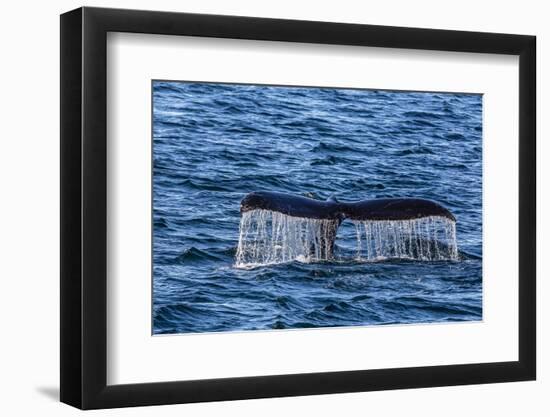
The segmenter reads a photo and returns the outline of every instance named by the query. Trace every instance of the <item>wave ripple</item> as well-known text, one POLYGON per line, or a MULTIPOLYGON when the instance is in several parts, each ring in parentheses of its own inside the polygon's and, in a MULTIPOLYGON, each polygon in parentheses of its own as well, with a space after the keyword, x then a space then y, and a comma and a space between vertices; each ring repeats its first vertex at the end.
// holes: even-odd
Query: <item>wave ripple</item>
MULTIPOLYGON (((153 328, 155 334, 187 333, 366 325, 469 321, 482 319, 482 158, 482 100, 480 95, 318 88, 305 88, 177 82, 153 82, 153 328), (374 198, 418 197, 436 200, 450 209, 456 217, 456 240, 461 251, 458 262, 435 258, 427 263, 411 259, 389 259, 383 262, 363 262, 357 258, 357 233, 354 224, 343 222, 338 231, 334 260, 311 263, 296 261, 247 269, 233 268, 239 237, 239 202, 245 194, 257 190, 278 191, 325 199, 334 193, 341 201, 374 198)), ((365 234, 362 238, 363 258, 368 251, 365 234)))

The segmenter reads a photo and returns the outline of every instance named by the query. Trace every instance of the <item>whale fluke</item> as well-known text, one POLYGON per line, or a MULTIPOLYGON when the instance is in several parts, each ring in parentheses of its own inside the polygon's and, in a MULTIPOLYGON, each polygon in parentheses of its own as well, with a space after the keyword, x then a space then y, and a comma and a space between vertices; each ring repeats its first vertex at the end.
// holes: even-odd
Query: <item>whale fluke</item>
POLYGON ((236 255, 236 265, 240 266, 276 263, 298 259, 307 260, 332 260, 337 231, 342 221, 348 218, 355 223, 358 247, 358 259, 372 260, 394 258, 429 260, 458 260, 456 241, 455 218, 449 210, 434 201, 415 198, 394 198, 366 200, 348 203, 339 201, 332 196, 326 201, 282 193, 260 191, 247 194, 241 202, 241 219, 239 243, 236 255))
POLYGON ((274 192, 267 192, 261 191, 259 192, 252 192, 245 196, 241 202, 241 213, 253 210, 261 209, 279 212, 288 216, 315 219, 343 219, 343 215, 339 210, 339 204, 332 201, 321 201, 306 197, 274 192))
POLYGON ((387 198, 381 199, 366 200, 354 203, 342 203, 345 205, 344 209, 345 217, 354 220, 408 220, 434 216, 444 217, 452 221, 456 221, 455 217, 448 209, 433 201, 425 199, 411 198, 387 198))
POLYGON ((447 209, 441 205, 431 200, 415 198, 390 198, 366 200, 348 203, 337 201, 333 196, 326 201, 321 201, 305 197, 276 192, 259 191, 250 193, 244 197, 241 203, 241 213, 253 210, 263 209, 281 213, 293 217, 316 219, 332 219, 341 221, 346 218, 354 220, 409 220, 435 216, 443 217, 456 222, 454 215, 447 209))

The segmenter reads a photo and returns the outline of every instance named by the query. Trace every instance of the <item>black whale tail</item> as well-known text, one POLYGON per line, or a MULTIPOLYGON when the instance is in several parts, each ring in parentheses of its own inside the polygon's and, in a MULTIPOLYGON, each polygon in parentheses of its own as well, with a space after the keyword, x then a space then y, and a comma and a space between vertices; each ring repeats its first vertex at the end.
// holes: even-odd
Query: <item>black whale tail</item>
POLYGON ((241 213, 253 210, 261 209, 279 212, 288 216, 317 219, 332 219, 340 222, 346 218, 354 220, 410 220, 433 216, 443 217, 455 222, 456 220, 452 213, 440 204, 430 200, 414 198, 397 198, 377 199, 348 203, 338 201, 332 196, 326 201, 320 201, 305 197, 275 192, 267 192, 261 191, 251 193, 245 196, 241 202, 241 213))
POLYGON ((329 259, 333 258, 333 250, 337 231, 342 221, 347 218, 358 221, 382 221, 413 220, 431 217, 440 217, 455 222, 455 218, 450 211, 439 204, 430 200, 411 198, 377 199, 348 203, 340 202, 331 196, 326 202, 305 197, 274 192, 265 192, 253 192, 245 196, 241 202, 241 213, 257 210, 266 210, 279 213, 296 218, 322 220, 318 222, 322 259, 329 259))

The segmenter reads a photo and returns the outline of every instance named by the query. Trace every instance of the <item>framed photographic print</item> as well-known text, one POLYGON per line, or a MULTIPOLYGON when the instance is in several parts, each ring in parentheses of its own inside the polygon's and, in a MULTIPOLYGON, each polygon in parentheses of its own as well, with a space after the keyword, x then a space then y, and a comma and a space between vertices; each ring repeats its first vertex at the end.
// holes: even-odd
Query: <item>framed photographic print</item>
POLYGON ((531 380, 536 376, 535 257, 535 37, 529 36, 241 17, 92 8, 81 8, 61 15, 61 401, 85 409, 531 380))

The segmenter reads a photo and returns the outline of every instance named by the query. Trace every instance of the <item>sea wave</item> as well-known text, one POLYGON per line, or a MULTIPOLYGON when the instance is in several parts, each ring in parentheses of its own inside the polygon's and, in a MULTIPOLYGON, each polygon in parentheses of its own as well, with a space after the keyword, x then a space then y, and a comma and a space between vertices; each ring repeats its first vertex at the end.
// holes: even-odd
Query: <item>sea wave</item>
POLYGON ((155 334, 308 328, 319 327, 473 321, 482 319, 482 101, 480 95, 317 88, 285 87, 175 82, 153 82, 153 330, 155 334), (333 194, 342 202, 373 198, 417 197, 435 200, 449 208, 457 218, 456 233, 459 251, 459 262, 378 259, 374 262, 357 259, 355 229, 343 223, 338 232, 335 260, 309 263, 305 257, 282 264, 234 268, 235 252, 239 237, 239 202, 248 192, 260 190, 287 192, 324 200, 333 194))

